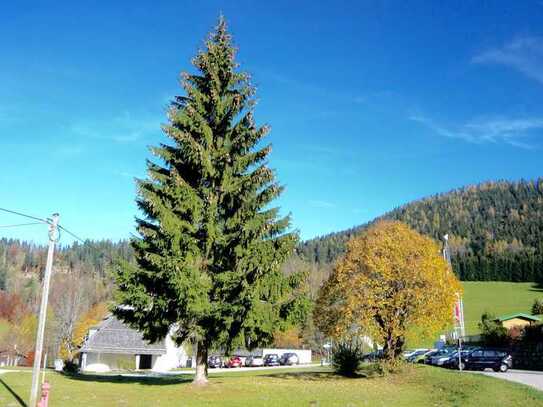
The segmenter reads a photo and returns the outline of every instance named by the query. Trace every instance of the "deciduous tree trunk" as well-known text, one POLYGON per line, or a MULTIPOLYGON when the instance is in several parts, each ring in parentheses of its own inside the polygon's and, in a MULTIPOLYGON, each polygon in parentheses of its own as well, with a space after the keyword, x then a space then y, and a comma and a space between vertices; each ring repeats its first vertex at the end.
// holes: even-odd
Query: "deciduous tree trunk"
POLYGON ((193 382, 194 385, 206 385, 208 382, 208 364, 207 366, 208 352, 207 345, 202 341, 197 342, 196 363, 196 371, 195 376, 193 382))
POLYGON ((395 337, 390 333, 389 333, 386 341, 383 348, 384 358, 391 361, 397 359, 400 355, 403 349, 405 341, 404 337, 395 337))

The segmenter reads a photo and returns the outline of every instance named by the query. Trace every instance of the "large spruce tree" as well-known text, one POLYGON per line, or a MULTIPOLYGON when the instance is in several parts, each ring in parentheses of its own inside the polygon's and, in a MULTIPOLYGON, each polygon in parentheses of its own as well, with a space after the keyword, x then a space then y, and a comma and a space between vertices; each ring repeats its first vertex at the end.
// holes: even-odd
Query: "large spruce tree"
POLYGON ((271 341, 275 330, 287 321, 296 301, 292 293, 301 280, 295 275, 285 276, 280 268, 291 253, 297 241, 297 234, 288 232, 289 217, 279 217, 277 209, 269 205, 283 191, 265 161, 272 147, 260 145, 269 128, 256 126, 253 115, 255 89, 250 84, 248 74, 239 71, 234 48, 223 17, 192 62, 198 73, 182 73, 182 86, 186 95, 175 97, 168 114, 169 123, 162 128, 170 141, 151 149, 157 160, 148 162, 148 179, 138 181, 138 204, 144 216, 137 220, 138 236, 132 240, 137 265, 123 264, 116 272, 119 305, 114 311, 117 316, 143 332, 145 338, 151 341, 160 340, 170 333, 179 344, 188 339, 197 342, 196 383, 207 383, 207 356, 210 349, 230 349, 234 346, 254 347, 271 341))

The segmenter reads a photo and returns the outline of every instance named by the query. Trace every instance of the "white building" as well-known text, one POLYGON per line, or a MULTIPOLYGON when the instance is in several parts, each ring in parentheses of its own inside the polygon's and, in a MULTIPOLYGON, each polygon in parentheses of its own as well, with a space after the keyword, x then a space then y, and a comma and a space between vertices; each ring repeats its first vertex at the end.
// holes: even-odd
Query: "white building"
POLYGON ((99 325, 89 330, 88 336, 80 351, 80 366, 82 371, 101 372, 106 372, 114 370, 141 370, 146 369, 158 372, 164 372, 187 364, 187 359, 190 359, 182 346, 177 346, 168 335, 163 341, 152 344, 143 339, 142 334, 111 315, 103 320, 99 325))

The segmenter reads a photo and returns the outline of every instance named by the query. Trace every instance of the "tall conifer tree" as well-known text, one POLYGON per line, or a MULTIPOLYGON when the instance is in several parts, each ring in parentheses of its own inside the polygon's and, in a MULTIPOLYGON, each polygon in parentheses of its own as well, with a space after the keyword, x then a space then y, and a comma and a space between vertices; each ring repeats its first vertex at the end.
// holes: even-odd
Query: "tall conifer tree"
POLYGON ((168 114, 169 123, 162 128, 170 141, 151 149, 157 160, 148 162, 148 179, 138 181, 138 205, 145 216, 137 220, 138 236, 132 239, 137 265, 123 264, 116 272, 119 305, 114 312, 117 316, 142 331, 149 341, 158 341, 170 333, 179 344, 190 338, 197 343, 197 365, 195 383, 207 383, 207 356, 210 349, 230 349, 234 346, 254 347, 272 341, 273 331, 287 323, 297 301, 291 293, 301 282, 297 274, 286 277, 281 271, 281 266, 290 255, 297 241, 297 234, 288 232, 289 217, 279 217, 277 209, 269 205, 283 191, 265 161, 272 147, 259 144, 270 129, 266 126, 258 127, 253 118, 255 89, 250 84, 248 74, 239 71, 234 48, 223 17, 204 45, 192 62, 198 73, 182 73, 182 86, 186 95, 175 97, 168 114))

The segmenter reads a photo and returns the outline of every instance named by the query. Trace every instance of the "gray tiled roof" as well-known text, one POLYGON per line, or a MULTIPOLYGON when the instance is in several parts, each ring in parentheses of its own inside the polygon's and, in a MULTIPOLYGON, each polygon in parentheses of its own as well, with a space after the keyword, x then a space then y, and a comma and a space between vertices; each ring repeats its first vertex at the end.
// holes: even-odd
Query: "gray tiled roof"
POLYGON ((162 341, 152 344, 146 341, 141 333, 114 317, 110 314, 100 325, 96 327, 97 331, 87 339, 80 350, 80 352, 94 352, 105 353, 128 354, 153 354, 158 355, 166 353, 166 349, 164 341, 162 341))

